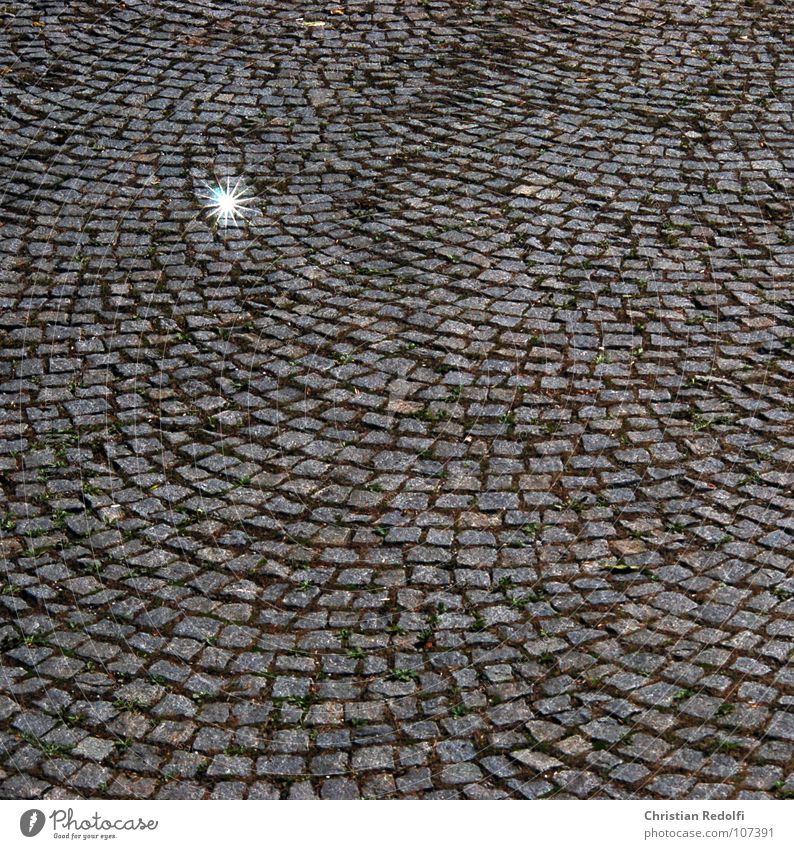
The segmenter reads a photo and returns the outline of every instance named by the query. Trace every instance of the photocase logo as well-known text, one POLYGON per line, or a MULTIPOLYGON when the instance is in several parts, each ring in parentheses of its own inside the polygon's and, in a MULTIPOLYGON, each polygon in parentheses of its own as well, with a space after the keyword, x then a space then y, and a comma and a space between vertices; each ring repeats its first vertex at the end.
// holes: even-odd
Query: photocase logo
POLYGON ((20 821, 20 829, 23 835, 27 837, 32 837, 38 835, 43 828, 46 820, 44 813, 37 809, 30 809, 22 814, 20 821))
POLYGON ((25 837, 33 837, 39 834, 45 826, 46 820, 50 819, 54 837, 81 837, 80 832, 88 832, 81 836, 85 839, 101 836, 103 832, 109 833, 104 837, 113 836, 118 832, 157 830, 160 820, 153 819, 145 820, 141 817, 118 818, 112 820, 104 817, 97 811, 87 815, 77 814, 83 818, 76 818, 74 808, 63 809, 55 808, 47 817, 41 810, 33 809, 25 811, 20 818, 20 830, 25 837))

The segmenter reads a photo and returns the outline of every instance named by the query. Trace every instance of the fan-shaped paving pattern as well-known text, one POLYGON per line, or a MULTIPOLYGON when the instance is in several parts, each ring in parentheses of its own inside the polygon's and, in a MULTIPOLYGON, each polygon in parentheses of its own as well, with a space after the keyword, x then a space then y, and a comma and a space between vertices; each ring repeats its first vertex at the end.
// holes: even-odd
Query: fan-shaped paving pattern
POLYGON ((0 49, 3 132, 0 472, 3 486, 0 703, 1 793, 6 797, 302 798, 307 797, 779 797, 794 792, 792 505, 794 312, 791 307, 794 54, 791 9, 783 2, 521 2, 510 0, 221 4, 125 2, 6 4, 0 49), (208 180, 242 175, 259 200, 245 227, 214 230, 198 198, 208 180))

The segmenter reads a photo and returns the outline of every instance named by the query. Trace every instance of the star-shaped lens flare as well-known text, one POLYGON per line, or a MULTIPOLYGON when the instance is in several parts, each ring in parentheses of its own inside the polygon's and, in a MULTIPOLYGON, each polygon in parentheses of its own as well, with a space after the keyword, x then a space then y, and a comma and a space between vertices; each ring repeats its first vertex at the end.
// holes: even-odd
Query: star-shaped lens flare
POLYGON ((236 225, 238 217, 242 220, 247 212, 251 212, 250 205, 254 199, 250 193, 241 183, 241 178, 232 186, 231 179, 227 177, 225 189, 221 181, 216 186, 208 185, 209 194, 205 196, 207 200, 208 215, 215 218, 216 222, 224 226, 228 226, 230 222, 236 225))

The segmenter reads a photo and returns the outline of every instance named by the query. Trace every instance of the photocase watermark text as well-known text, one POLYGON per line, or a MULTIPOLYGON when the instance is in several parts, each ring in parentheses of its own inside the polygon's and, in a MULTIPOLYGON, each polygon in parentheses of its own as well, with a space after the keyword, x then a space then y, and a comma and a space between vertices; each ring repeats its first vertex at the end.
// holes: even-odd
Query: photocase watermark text
POLYGON ((73 808, 54 810, 45 817, 44 813, 36 808, 26 811, 20 819, 20 830, 26 837, 34 837, 44 829, 46 820, 50 821, 53 837, 57 839, 114 839, 120 832, 153 831, 160 825, 157 819, 131 818, 123 818, 109 819, 96 812, 88 816, 80 815, 76 817, 73 808))

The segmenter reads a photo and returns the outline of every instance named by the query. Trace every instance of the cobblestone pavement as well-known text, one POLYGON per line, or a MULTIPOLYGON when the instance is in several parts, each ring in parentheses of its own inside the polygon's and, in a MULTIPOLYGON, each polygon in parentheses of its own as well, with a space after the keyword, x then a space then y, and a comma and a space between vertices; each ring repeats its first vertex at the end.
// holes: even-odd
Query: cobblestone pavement
POLYGON ((0 268, 1 540, 0 794, 7 798, 151 797, 158 798, 779 798, 794 794, 794 596, 792 206, 794 163, 794 11, 775 0, 548 0, 442 0, 202 3, 197 2, 4 3, 0 58, 2 105, 0 268), (257 199, 245 225, 218 228, 201 205, 206 182, 241 177, 257 199))

